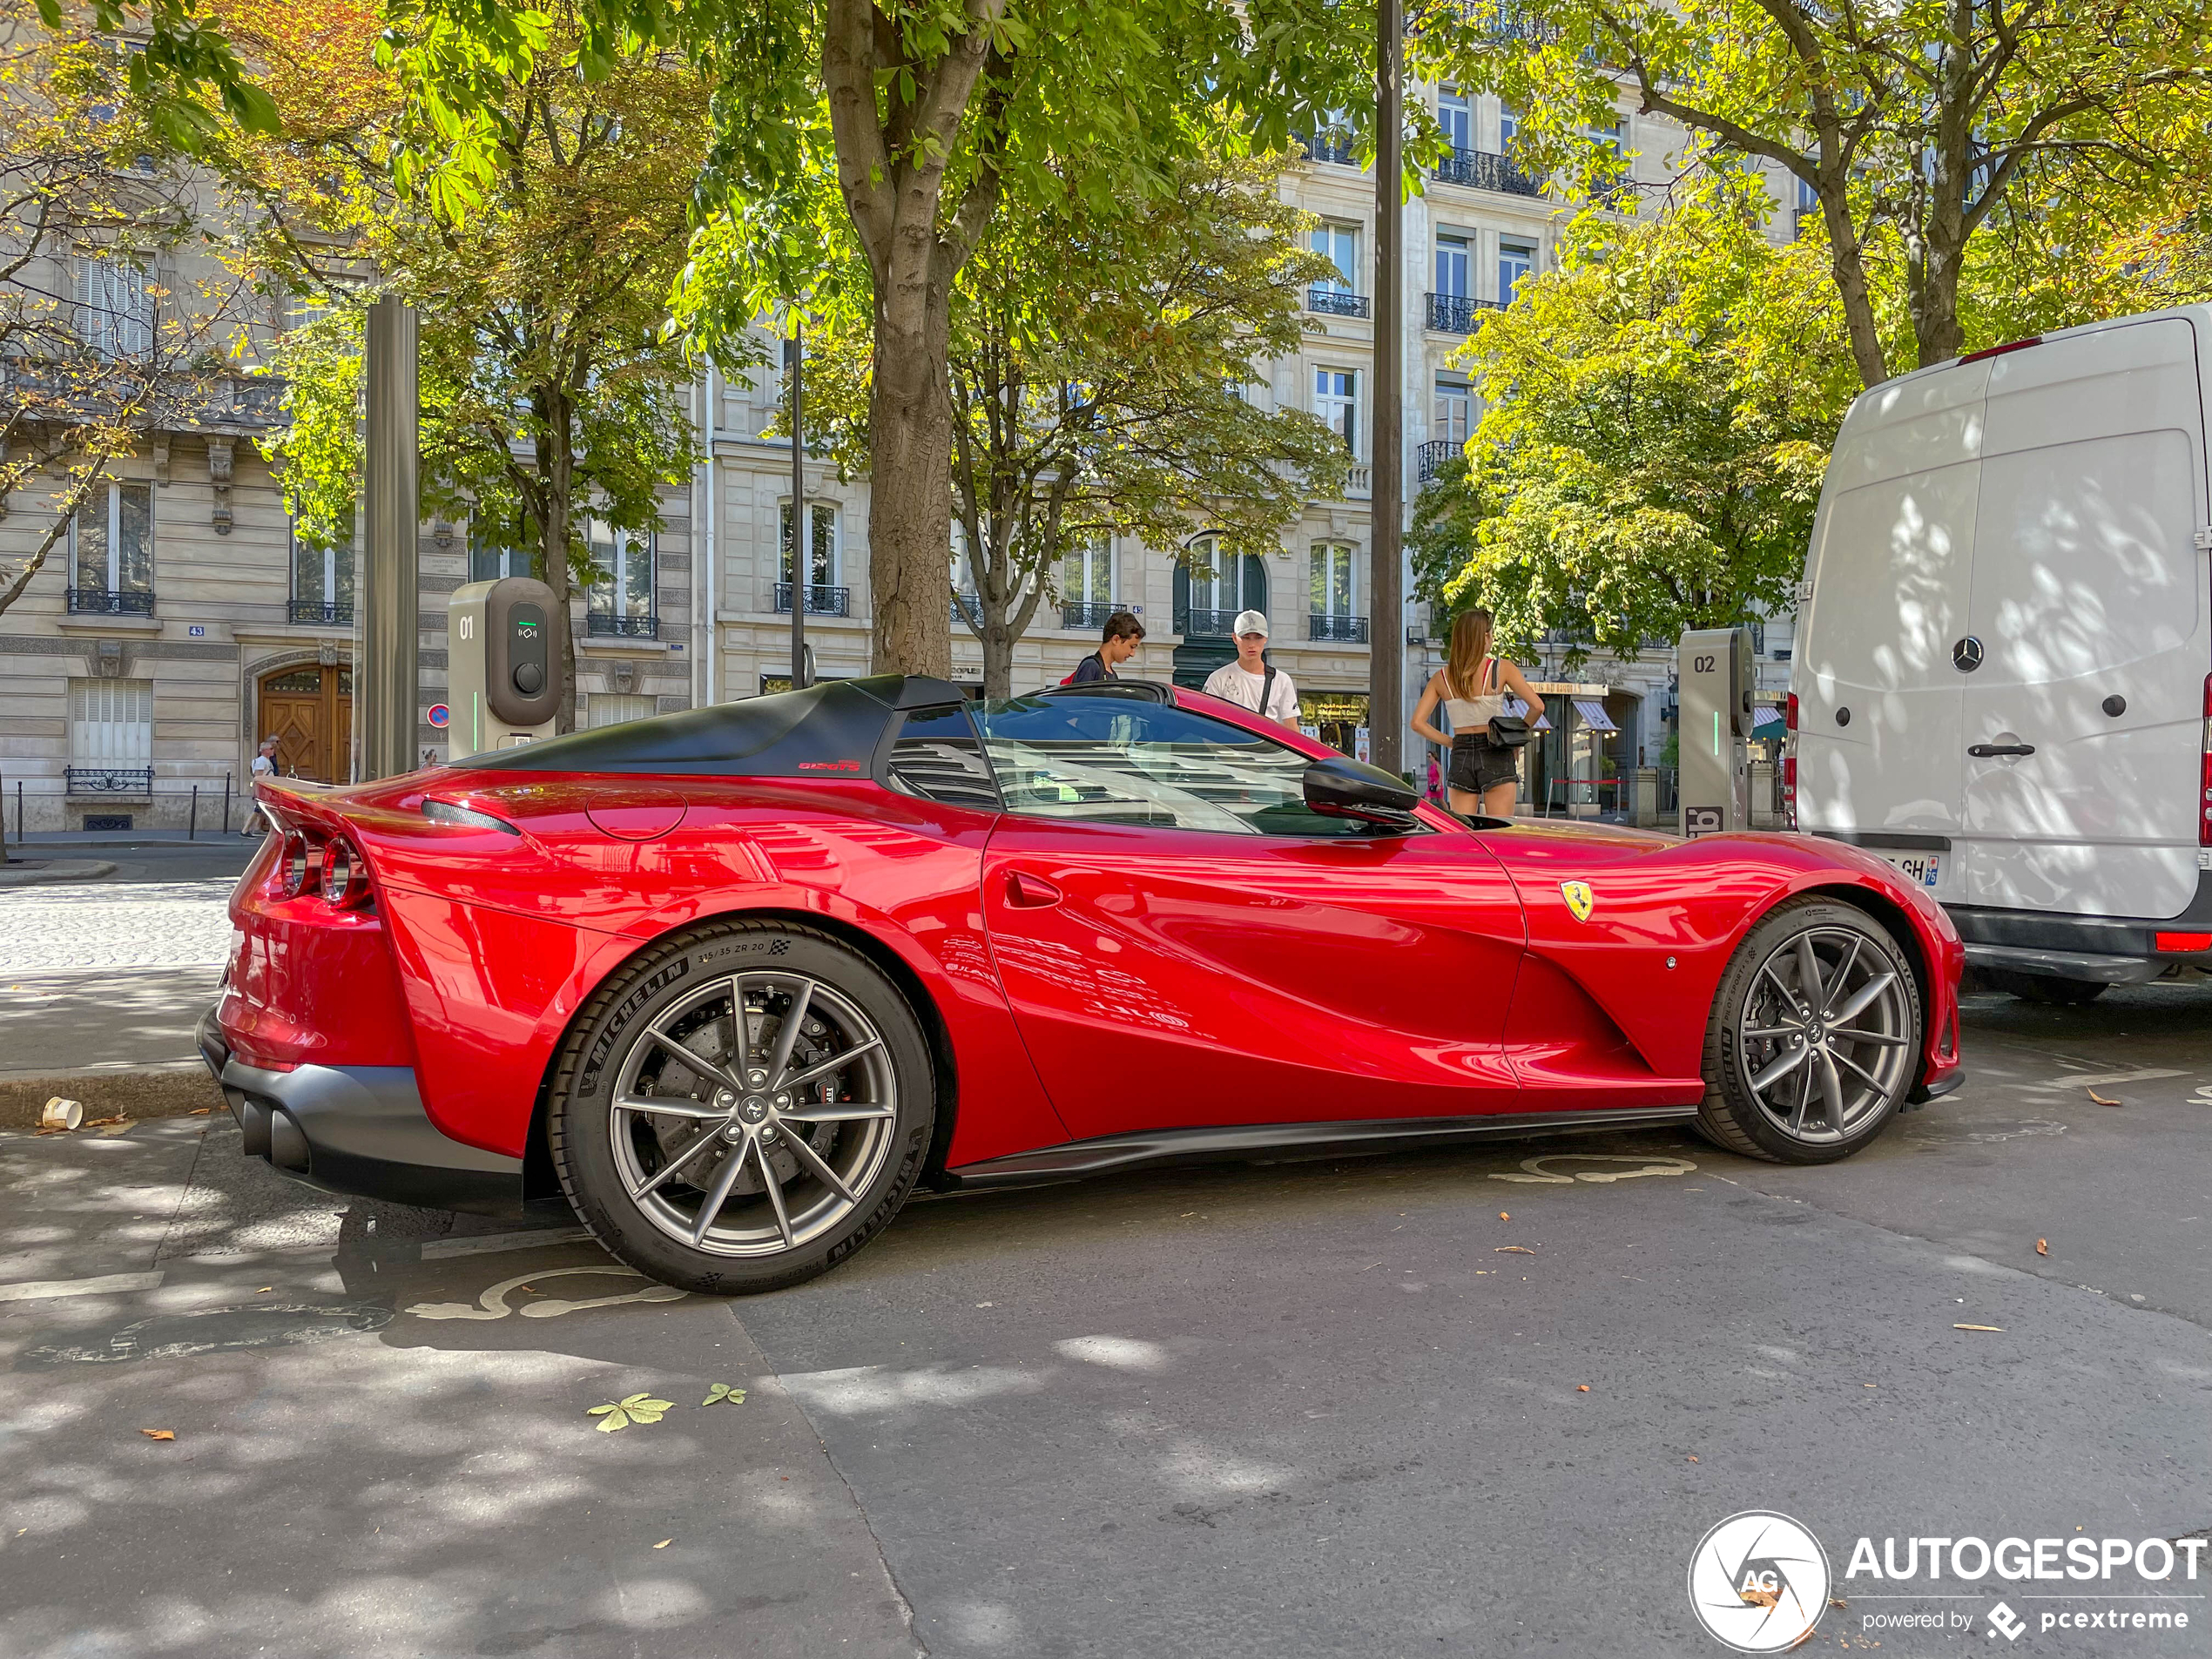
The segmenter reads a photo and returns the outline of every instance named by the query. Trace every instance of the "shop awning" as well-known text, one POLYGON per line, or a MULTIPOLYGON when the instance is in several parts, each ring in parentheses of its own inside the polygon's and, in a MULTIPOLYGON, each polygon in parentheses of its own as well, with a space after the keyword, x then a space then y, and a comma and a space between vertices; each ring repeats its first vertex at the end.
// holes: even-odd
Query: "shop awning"
MULTIPOLYGON (((1518 717, 1524 717, 1527 714, 1528 704, 1507 692, 1505 697, 1503 709, 1506 713, 1518 717)), ((1548 731, 1553 729, 1548 717, 1541 716, 1531 725, 1532 731, 1548 731)))
POLYGON ((1768 725, 1782 726, 1785 724, 1784 710, 1770 705, 1760 705, 1754 708, 1754 727, 1768 725))
POLYGON ((1575 698, 1573 705, 1584 725, 1594 730, 1603 732, 1614 732, 1619 730, 1602 707, 1602 704, 1594 699, 1575 698))

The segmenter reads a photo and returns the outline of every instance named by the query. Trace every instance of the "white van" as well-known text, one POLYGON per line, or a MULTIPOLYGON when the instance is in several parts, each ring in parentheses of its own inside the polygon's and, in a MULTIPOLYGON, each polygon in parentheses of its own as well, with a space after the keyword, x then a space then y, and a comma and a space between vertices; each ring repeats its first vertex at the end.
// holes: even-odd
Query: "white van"
POLYGON ((1817 509, 1791 667, 1796 820, 1801 830, 1858 844, 1907 870, 1950 911, 1973 966, 1997 986, 2041 1000, 2087 1001, 2108 986, 2152 980, 2181 962, 2212 967, 2212 621, 2209 619, 2205 389, 2212 372, 2212 307, 2190 307, 2084 327, 2001 347, 1885 382, 1858 397, 1841 428, 1817 509))

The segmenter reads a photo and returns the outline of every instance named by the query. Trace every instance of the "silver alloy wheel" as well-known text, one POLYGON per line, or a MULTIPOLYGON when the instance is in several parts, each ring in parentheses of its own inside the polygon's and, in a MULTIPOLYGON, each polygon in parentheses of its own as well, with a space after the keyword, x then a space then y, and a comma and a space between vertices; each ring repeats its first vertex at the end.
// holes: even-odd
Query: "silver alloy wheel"
POLYGON ((1759 1107, 1778 1130, 1804 1143, 1831 1143, 1844 1139, 1874 1118, 1900 1093, 1914 1059, 1912 1004, 1897 965, 1862 934, 1847 928, 1811 927, 1782 941, 1763 962, 1744 997, 1737 1038, 1742 1074, 1759 1107))
POLYGON ((631 1199, 656 1228, 690 1248, 721 1256, 756 1257, 783 1253, 814 1240, 850 1217, 890 1156, 897 1104, 895 1074, 881 1035, 854 1002, 824 981, 795 972, 743 973, 702 987, 664 1010, 633 1040, 617 1070, 609 1125, 617 1170, 631 1199))

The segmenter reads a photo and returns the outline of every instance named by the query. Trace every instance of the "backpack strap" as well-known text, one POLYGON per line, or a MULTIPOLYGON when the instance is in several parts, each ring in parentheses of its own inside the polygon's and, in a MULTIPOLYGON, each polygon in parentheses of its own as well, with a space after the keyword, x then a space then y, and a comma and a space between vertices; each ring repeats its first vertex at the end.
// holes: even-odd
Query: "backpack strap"
POLYGON ((1271 689, 1277 672, 1275 666, 1271 664, 1264 664, 1262 695, 1258 712, 1264 719, 1269 718, 1269 705, 1271 699, 1271 689))

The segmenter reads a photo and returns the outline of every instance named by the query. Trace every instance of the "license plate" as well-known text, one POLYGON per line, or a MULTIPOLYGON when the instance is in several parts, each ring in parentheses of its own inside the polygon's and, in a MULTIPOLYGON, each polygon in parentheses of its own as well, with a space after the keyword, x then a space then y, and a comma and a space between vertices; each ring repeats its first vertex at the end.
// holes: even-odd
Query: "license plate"
POLYGON ((1868 849, 1877 851, 1878 855, 1895 867, 1909 880, 1926 888, 1933 889, 1939 885, 1941 855, 1938 853, 1868 849))

